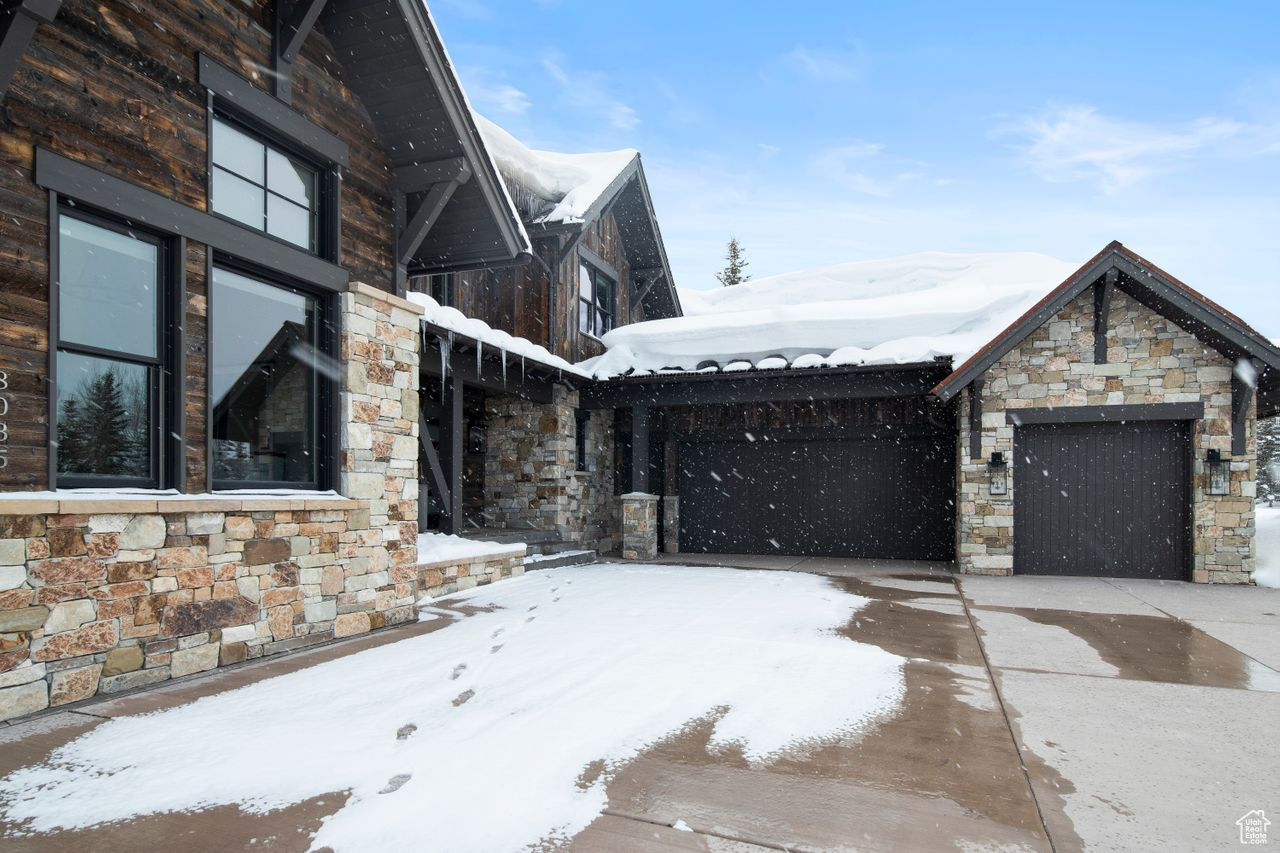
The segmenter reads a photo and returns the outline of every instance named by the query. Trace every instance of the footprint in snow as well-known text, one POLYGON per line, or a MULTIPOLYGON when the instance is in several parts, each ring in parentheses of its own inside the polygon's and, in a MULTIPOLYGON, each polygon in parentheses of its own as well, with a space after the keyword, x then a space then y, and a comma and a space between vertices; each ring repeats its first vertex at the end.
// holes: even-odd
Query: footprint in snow
POLYGON ((467 663, 461 663, 455 666, 450 676, 451 680, 457 680, 460 676, 467 668, 467 663))
POLYGON ((498 638, 506 629, 499 627, 492 632, 491 636, 492 640, 498 638))
POLYGON ((528 611, 532 611, 537 609, 538 606, 535 604, 536 605, 531 605, 528 609, 528 611))
POLYGON ((403 741, 409 738, 417 729, 416 724, 409 723, 397 729, 396 736, 396 740, 403 741))
POLYGON ((528 616, 525 621, 526 623, 530 623, 536 619, 538 617, 534 616, 528 616))
POLYGON ((395 775, 390 779, 385 787, 379 791, 379 794, 386 794, 394 792, 400 788, 412 778, 412 774, 406 773, 395 775))
POLYGON ((467 689, 458 695, 452 702, 454 707, 458 707, 464 704, 468 701, 475 695, 475 691, 472 689, 467 689))
POLYGON ((495 654, 503 648, 503 644, 499 644, 491 647, 490 654, 495 654))

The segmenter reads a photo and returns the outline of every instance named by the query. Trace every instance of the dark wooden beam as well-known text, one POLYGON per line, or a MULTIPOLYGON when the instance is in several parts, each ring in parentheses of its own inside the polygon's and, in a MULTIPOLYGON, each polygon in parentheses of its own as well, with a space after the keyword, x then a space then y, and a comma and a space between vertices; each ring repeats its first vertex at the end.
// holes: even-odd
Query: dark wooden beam
POLYGON ((982 457, 982 396, 984 385, 984 376, 979 375, 971 384, 969 393, 970 397, 969 417, 970 461, 979 461, 982 457))
POLYGON ((631 426, 631 492, 646 493, 650 492, 650 434, 652 410, 648 406, 638 405, 632 407, 631 426))
POLYGON ((1107 334, 1111 303, 1118 279, 1118 270, 1112 268, 1098 281, 1094 285, 1094 358, 1095 364, 1107 364, 1107 334))
POLYGON ((1236 370, 1232 376, 1232 456, 1244 456, 1247 451, 1247 426, 1249 410, 1256 390, 1254 383, 1244 381, 1236 370))
POLYGON ((444 532, 455 534, 463 531, 463 490, 462 477, 464 465, 464 437, 463 433, 464 387, 460 376, 452 371, 446 382, 441 423, 441 439, 440 444, 443 454, 441 461, 448 489, 447 514, 444 524, 444 532))
POLYGON ((657 282, 666 274, 660 269, 649 271, 633 271, 633 275, 642 272, 645 276, 645 282, 643 286, 637 290, 634 299, 635 303, 642 303, 644 298, 657 282))
POLYGON ((901 366, 841 369, 837 368, 660 376, 592 383, 581 389, 580 404, 583 408, 600 409, 628 408, 634 405, 663 406, 804 400, 913 397, 926 395, 932 387, 949 373, 949 365, 941 362, 901 366))
POLYGON ((52 21, 60 7, 62 0, 7 0, 0 9, 0 98, 4 95, 39 24, 52 21))
POLYGON ((431 440, 428 434, 425 423, 420 423, 420 443, 427 466, 425 473, 429 488, 439 497, 446 512, 451 505, 451 496, 446 477, 444 473, 436 446, 431 440))
POLYGON ((397 249, 399 254, 398 262, 405 267, 418 249, 452 197, 461 182, 454 180, 433 185, 428 191, 412 217, 409 218, 398 240, 397 249))
POLYGON ((1204 417, 1204 404, 1200 402, 1189 403, 1125 404, 1090 406, 1073 406, 1011 410, 1006 412, 1006 422, 1015 426, 1049 424, 1144 421, 1197 420, 1204 417))
POLYGON ((393 187, 405 194, 428 191, 434 185, 451 181, 456 181, 460 184, 467 182, 472 175, 471 167, 463 156, 397 167, 393 171, 393 187))
POLYGON ((310 33, 325 4, 325 0, 275 0, 274 9, 273 86, 276 97, 286 102, 291 102, 293 65, 303 44, 310 33))

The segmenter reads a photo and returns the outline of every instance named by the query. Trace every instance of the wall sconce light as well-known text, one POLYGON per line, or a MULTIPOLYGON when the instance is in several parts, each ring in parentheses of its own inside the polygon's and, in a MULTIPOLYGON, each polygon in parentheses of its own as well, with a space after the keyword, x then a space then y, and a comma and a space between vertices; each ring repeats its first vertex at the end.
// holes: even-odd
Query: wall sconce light
POLYGON ((1215 495, 1228 495, 1230 491, 1230 468, 1229 461, 1223 458, 1221 451, 1217 449, 1208 449, 1206 460, 1208 471, 1208 494, 1215 495))
POLYGON ((989 491, 991 495, 1007 495, 1008 482, 1007 477, 1008 467, 1002 452, 995 451, 990 454, 988 463, 989 479, 989 491))

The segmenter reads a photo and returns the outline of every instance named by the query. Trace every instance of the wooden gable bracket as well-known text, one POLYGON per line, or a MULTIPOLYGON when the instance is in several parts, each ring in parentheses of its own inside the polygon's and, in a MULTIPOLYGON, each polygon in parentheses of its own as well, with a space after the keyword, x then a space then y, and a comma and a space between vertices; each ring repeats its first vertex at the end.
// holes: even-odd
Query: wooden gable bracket
POLYGON ((1118 271, 1113 268, 1106 272, 1105 276, 1094 284, 1094 358, 1095 364, 1107 364, 1107 339, 1108 323, 1111 303, 1118 278, 1118 271))
POLYGON ((273 69, 273 83, 275 96, 286 103, 291 102, 293 65, 303 45, 325 5, 325 0, 275 0, 274 10, 273 69))
MULTIPOLYGON (((1256 390, 1256 379, 1252 382, 1248 382, 1241 378, 1239 367, 1232 373, 1232 457, 1244 455, 1247 451, 1247 423, 1248 415, 1256 390)), ((1261 372, 1261 365, 1256 361, 1250 360, 1256 374, 1261 372)))
POLYGON ((448 160, 397 168, 394 172, 393 184, 396 196, 398 236, 397 243, 397 263, 403 269, 413 257, 458 187, 467 182, 472 175, 471 167, 463 157, 448 160), (408 195, 422 192, 426 192, 411 216, 408 211, 408 195))
POLYGON ((427 462, 427 478, 429 487, 441 498, 440 502, 446 513, 452 505, 451 496, 437 450, 434 444, 430 439, 425 430, 420 430, 420 444, 427 462))
POLYGON ((980 375, 970 385, 969 397, 970 401, 969 409, 970 457, 971 462, 979 461, 982 456, 982 395, 984 384, 984 377, 980 375))
POLYGON ((61 0, 5 0, 0 5, 0 98, 6 92, 21 59, 28 47, 38 25, 43 22, 52 22, 61 5, 61 0))
POLYGON ((661 280, 665 275, 665 271, 661 268, 653 268, 649 269, 632 270, 633 276, 637 281, 643 279, 644 283, 641 287, 637 288, 634 295, 634 302, 640 303, 657 282, 661 280))

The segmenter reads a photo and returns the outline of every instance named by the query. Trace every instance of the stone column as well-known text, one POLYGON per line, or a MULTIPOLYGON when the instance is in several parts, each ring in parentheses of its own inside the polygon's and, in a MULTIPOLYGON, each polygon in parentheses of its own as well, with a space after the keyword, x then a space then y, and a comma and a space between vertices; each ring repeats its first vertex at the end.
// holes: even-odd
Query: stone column
POLYGON ((370 614, 411 610, 418 525, 419 470, 418 466, 420 321, 424 309, 395 295, 354 282, 342 296, 341 339, 342 386, 340 492, 368 505, 367 528, 353 534, 343 593, 338 596, 335 634, 341 636, 366 631, 383 621, 370 614))
POLYGON ((658 496, 640 492, 633 492, 622 495, 622 512, 623 558, 630 560, 651 560, 657 556, 658 529, 657 508, 658 496))
POLYGON ((663 499, 663 549, 665 553, 679 553, 679 497, 675 495, 665 495, 663 499))

